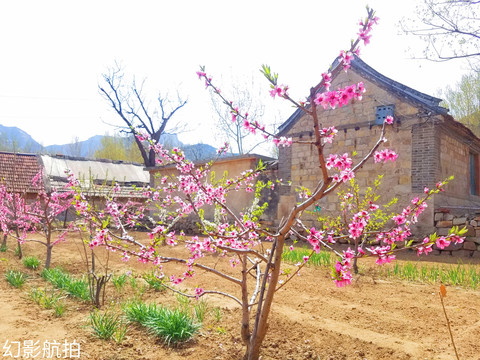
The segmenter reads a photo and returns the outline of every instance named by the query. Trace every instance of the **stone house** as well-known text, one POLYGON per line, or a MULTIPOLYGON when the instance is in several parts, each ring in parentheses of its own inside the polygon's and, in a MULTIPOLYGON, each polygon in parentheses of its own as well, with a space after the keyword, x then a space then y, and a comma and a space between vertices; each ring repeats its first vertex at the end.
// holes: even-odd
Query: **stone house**
MULTIPOLYGON (((211 171, 215 173, 215 180, 221 179, 226 172, 228 178, 234 178, 240 175, 243 171, 256 168, 260 160, 267 165, 266 171, 260 176, 259 180, 267 181, 276 179, 277 161, 272 158, 255 154, 246 154, 233 156, 221 157, 213 161, 212 160, 211 171)), ((227 200, 227 205, 236 213, 243 211, 251 206, 255 194, 244 191, 234 191, 228 193, 227 200)), ((267 223, 273 224, 275 219, 278 200, 278 196, 277 192, 264 189, 260 203, 268 202, 269 206, 264 214, 262 220, 267 223)), ((150 172, 151 186, 156 187, 164 176, 177 176, 181 173, 176 169, 175 165, 167 165, 148 168, 146 169, 150 172)), ((188 233, 196 232, 198 229, 196 225, 198 221, 195 216, 190 215, 189 217, 178 223, 182 230, 188 233)), ((213 220, 214 216, 214 207, 207 205, 202 208, 206 219, 213 220)), ((204 160, 195 164, 202 167, 209 160, 204 160)))
MULTIPOLYGON (((335 126, 338 132, 334 142, 326 151, 340 154, 356 152, 354 163, 365 156, 379 138, 383 121, 388 114, 395 117, 394 126, 389 126, 386 133, 387 142, 384 146, 395 151, 400 155, 395 163, 375 164, 372 159, 356 175, 360 188, 372 185, 378 173, 384 175, 380 191, 384 204, 393 197, 399 198, 398 205, 407 206, 412 198, 423 193, 424 187, 433 187, 438 181, 454 175, 456 179, 447 186, 446 191, 434 197, 415 230, 417 236, 436 231, 443 235, 454 223, 469 226, 469 241, 459 248, 469 255, 475 250, 480 250, 480 227, 476 212, 480 212, 480 140, 464 125, 456 121, 440 103, 440 99, 419 92, 381 74, 369 66, 356 56, 348 72, 343 72, 343 67, 338 59, 332 65, 332 90, 363 81, 366 91, 361 101, 354 100, 348 105, 334 110, 319 108, 318 113, 321 127, 335 126)), ((280 148, 278 168, 278 176, 285 182, 289 180, 296 186, 314 187, 321 174, 314 146, 295 143, 290 147, 280 148)), ((291 137, 295 140, 314 140, 313 125, 310 117, 298 109, 280 126, 278 135, 291 137)), ((281 191, 276 219, 282 218, 296 201, 295 187, 283 185, 281 191)), ((339 210, 339 202, 335 193, 322 200, 322 211, 333 213, 339 210)))

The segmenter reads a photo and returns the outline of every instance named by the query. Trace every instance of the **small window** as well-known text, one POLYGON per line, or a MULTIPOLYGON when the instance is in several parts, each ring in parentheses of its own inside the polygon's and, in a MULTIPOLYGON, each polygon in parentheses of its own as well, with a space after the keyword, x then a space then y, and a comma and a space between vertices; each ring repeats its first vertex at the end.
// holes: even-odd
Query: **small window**
POLYGON ((470 194, 473 195, 479 195, 480 193, 479 189, 480 185, 479 179, 480 175, 479 170, 479 155, 477 154, 470 153, 469 156, 469 182, 470 194))
POLYGON ((387 116, 394 116, 394 105, 388 105, 384 106, 378 106, 376 109, 376 114, 375 125, 381 125, 385 122, 384 121, 387 116))

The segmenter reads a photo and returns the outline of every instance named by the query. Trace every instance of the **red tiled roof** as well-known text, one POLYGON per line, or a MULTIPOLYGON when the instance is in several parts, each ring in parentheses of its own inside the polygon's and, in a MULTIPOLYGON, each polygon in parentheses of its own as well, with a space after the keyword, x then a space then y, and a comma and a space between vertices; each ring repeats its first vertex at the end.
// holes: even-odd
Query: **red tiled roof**
POLYGON ((43 188, 43 183, 38 185, 35 188, 32 184, 32 179, 41 169, 36 154, 24 154, 18 153, 0 152, 0 182, 5 183, 7 187, 8 191, 17 192, 37 193, 41 185, 43 188))

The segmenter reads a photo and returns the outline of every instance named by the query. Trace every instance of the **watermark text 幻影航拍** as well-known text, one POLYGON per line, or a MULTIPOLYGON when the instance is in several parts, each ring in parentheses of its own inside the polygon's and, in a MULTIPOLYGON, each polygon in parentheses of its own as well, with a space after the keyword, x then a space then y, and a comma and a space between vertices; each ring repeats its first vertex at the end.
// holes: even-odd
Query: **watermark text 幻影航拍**
POLYGON ((14 341, 6 340, 1 350, 0 348, 0 359, 71 359, 80 358, 80 344, 75 340, 71 341, 65 340, 62 342, 58 342, 55 340, 46 340, 42 342, 32 340, 14 341))

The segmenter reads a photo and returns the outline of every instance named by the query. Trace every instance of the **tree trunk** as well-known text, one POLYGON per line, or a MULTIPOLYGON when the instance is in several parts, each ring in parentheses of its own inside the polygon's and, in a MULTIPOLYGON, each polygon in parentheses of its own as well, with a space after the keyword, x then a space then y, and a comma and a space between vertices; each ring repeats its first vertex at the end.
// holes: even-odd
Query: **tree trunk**
MULTIPOLYGON (((278 282, 280 271, 281 260, 285 239, 283 234, 277 238, 277 243, 275 248, 271 247, 274 254, 273 270, 270 275, 267 293, 263 302, 258 304, 256 319, 252 335, 245 354, 244 359, 253 360, 258 360, 260 355, 260 349, 266 334, 268 327, 268 322, 267 322, 269 314, 278 282)), ((261 301, 263 297, 263 290, 259 300, 261 301)), ((264 276, 269 277, 267 270, 264 276)))
POLYGON ((8 235, 6 234, 4 234, 4 235, 1 247, 4 248, 6 248, 7 244, 7 239, 8 235))
POLYGON ((358 274, 358 270, 357 257, 359 244, 358 238, 355 239, 355 244, 354 248, 355 252, 355 256, 353 262, 353 266, 354 274, 358 274))
MULTIPOLYGON (((17 242, 18 251, 18 255, 19 259, 22 259, 23 255, 22 246, 21 248, 21 244, 18 240, 17 242)), ((15 229, 17 240, 20 237, 19 234, 18 227, 16 227, 15 229)))
POLYGON ((47 245, 46 259, 44 267, 45 269, 49 269, 50 267, 51 262, 52 248, 54 248, 50 245, 47 245))

